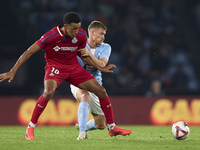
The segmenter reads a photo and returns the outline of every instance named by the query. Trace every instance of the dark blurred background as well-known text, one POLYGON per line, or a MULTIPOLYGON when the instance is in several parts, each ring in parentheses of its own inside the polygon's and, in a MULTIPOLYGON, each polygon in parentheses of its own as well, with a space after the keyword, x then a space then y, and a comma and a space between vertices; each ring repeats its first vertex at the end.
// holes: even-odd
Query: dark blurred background
MULTIPOLYGON (((91 21, 96 20, 102 21, 108 28, 105 42, 110 44, 112 48, 112 53, 109 62, 118 65, 113 74, 103 74, 103 84, 109 95, 145 95, 150 96, 155 95, 159 96, 170 95, 199 95, 200 91, 199 85, 200 77, 199 62, 200 46, 199 42, 200 32, 200 0, 8 0, 6 1, 1 1, 0 10, 0 73, 9 71, 23 52, 34 42, 40 38, 43 34, 59 24, 62 24, 62 18, 67 12, 74 11, 78 13, 82 19, 82 28, 86 30, 91 21)), ((42 94, 43 88, 43 81, 45 61, 44 58, 44 51, 39 51, 20 67, 13 81, 9 83, 6 81, 0 83, 0 95, 38 95, 42 94)), ((71 95, 68 83, 64 82, 59 88, 55 95, 71 95)))

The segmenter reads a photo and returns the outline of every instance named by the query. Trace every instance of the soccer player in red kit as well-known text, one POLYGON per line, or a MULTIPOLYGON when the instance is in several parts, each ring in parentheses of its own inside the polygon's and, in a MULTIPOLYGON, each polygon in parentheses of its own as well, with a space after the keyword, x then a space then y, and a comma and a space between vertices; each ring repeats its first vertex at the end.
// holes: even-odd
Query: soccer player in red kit
POLYGON ((130 130, 122 129, 116 126, 114 122, 112 107, 108 96, 105 90, 90 73, 85 70, 79 63, 77 59, 77 55, 88 64, 92 65, 98 69, 104 72, 112 72, 110 69, 116 66, 112 65, 112 64, 105 67, 100 67, 88 57, 82 57, 81 54, 85 51, 78 51, 78 49, 85 48, 87 39, 86 31, 80 28, 81 24, 81 19, 77 13, 73 12, 69 12, 64 16, 63 21, 64 25, 59 25, 51 30, 45 34, 37 41, 28 48, 20 57, 12 69, 8 72, 0 74, 0 83, 8 78, 10 83, 13 80, 14 76, 21 65, 32 55, 41 49, 45 50, 45 56, 46 64, 45 68, 44 87, 44 91, 42 95, 38 99, 32 114, 31 120, 26 130, 26 134, 25 138, 28 140, 34 140, 34 130, 36 126, 38 119, 42 113, 50 99, 53 97, 54 93, 59 86, 64 80, 71 84, 80 88, 91 92, 98 96, 100 103, 102 109, 105 115, 108 126, 109 131, 109 135, 113 136, 118 135, 128 135, 133 132, 130 130))

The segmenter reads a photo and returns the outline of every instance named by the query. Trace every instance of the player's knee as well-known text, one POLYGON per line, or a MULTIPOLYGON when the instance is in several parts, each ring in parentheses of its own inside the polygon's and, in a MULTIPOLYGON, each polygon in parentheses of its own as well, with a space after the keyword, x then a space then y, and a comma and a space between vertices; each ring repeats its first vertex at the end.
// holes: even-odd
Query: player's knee
POLYGON ((98 93, 96 94, 99 98, 103 98, 107 96, 107 94, 105 88, 101 86, 99 89, 100 90, 96 92, 98 93))
POLYGON ((89 92, 87 91, 83 91, 81 97, 81 101, 88 102, 89 104, 90 97, 89 99, 90 95, 89 97, 89 92))
POLYGON ((99 92, 104 93, 106 93, 106 91, 104 87, 102 85, 101 87, 100 85, 99 92))
POLYGON ((53 90, 47 90, 45 89, 43 93, 43 97, 47 100, 50 100, 53 96, 55 91, 53 90))
POLYGON ((89 104, 90 97, 89 92, 84 90, 82 90, 80 94, 77 95, 77 98, 79 102, 88 102, 89 104))

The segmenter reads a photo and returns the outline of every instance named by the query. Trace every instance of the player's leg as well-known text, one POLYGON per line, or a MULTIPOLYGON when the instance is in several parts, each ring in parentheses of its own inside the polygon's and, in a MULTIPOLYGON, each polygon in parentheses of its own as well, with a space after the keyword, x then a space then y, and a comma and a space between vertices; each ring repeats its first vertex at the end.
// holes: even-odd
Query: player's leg
POLYGON ((105 88, 104 88, 98 83, 96 79, 91 79, 89 80, 88 80, 79 84, 79 86, 80 88, 91 92, 98 96, 101 107, 105 115, 106 120, 108 125, 109 133, 110 136, 123 135, 128 135, 132 133, 132 131, 130 130, 122 129, 116 126, 114 122, 114 117, 112 107, 109 96, 107 94, 105 88))
MULTIPOLYGON (((86 125, 86 131, 97 130, 95 129, 100 129, 100 130, 105 128, 106 126, 106 120, 104 115, 102 115, 92 114, 94 119, 89 120, 86 125)), ((79 124, 76 124, 76 127, 79 131, 79 124)))
POLYGON ((33 131, 34 133, 34 129, 38 120, 38 119, 46 107, 46 106, 49 101, 53 96, 55 91, 58 86, 56 81, 52 79, 49 79, 44 81, 44 91, 42 95, 41 95, 37 101, 34 109, 32 115, 31 120, 27 128, 26 133, 26 139, 28 140, 32 140, 36 139, 34 137, 33 131))
POLYGON ((88 110, 89 102, 90 97, 89 99, 89 92, 84 90, 78 89, 76 94, 77 96, 77 100, 78 98, 80 102, 78 110, 78 115, 79 129, 79 133, 81 132, 85 132, 86 130, 86 125, 88 118, 89 114, 88 110))
POLYGON ((100 105, 105 115, 107 123, 110 124, 114 124, 114 119, 113 112, 110 100, 106 92, 105 88, 100 85, 97 81, 96 79, 92 79, 87 81, 86 81, 79 84, 79 87, 82 89, 87 90, 95 94, 99 99, 100 105))
MULTIPOLYGON (((104 129, 106 126, 106 120, 103 112, 100 105, 98 97, 93 93, 89 92, 90 96, 90 100, 88 110, 90 111, 88 112, 92 114, 94 119, 89 120, 86 125, 86 131, 98 129, 104 129)), ((77 123, 76 127, 79 129, 79 125, 77 123)))
POLYGON ((100 129, 100 130, 105 128, 106 126, 106 120, 104 115, 102 115, 92 114, 94 119, 89 120, 87 123, 86 127, 86 131, 98 129, 100 129))
POLYGON ((90 94, 89 110, 93 116, 94 119, 89 120, 87 123, 86 127, 86 131, 98 129, 104 129, 106 126, 106 121, 105 116, 102 110, 99 102, 99 98, 93 93, 89 92, 90 94))
POLYGON ((88 118, 89 114, 88 110, 89 102, 90 97, 89 99, 89 92, 84 90, 78 89, 76 94, 77 96, 77 100, 78 98, 80 102, 78 110, 78 114, 79 130, 79 135, 77 139, 78 140, 84 140, 86 137, 86 125, 88 118))
POLYGON ((104 129, 105 129, 106 125, 106 120, 104 115, 99 115, 93 114, 94 121, 97 128, 101 130, 104 129))
POLYGON ((70 77, 67 81, 72 84, 84 90, 86 90, 91 92, 98 96, 101 107, 103 111, 108 125, 109 131, 109 135, 113 136, 114 134, 116 135, 127 135, 132 133, 132 131, 119 128, 115 125, 114 120, 113 112, 109 96, 107 95, 106 91, 97 81, 93 76, 82 67, 80 65, 79 69, 77 65, 76 71, 72 72, 71 76, 70 77), (110 134, 111 131, 113 134, 110 134))
POLYGON ((78 109, 78 125, 77 125, 79 129, 79 135, 77 139, 78 140, 83 140, 85 139, 87 134, 86 131, 86 125, 88 118, 89 114, 88 109, 90 98, 89 92, 84 90, 82 90, 72 85, 70 85, 71 91, 73 95, 77 100, 80 103, 78 109), (85 133, 82 133, 83 132, 85 133))
POLYGON ((56 81, 52 79, 47 79, 49 80, 45 80, 44 83, 44 91, 43 93, 37 101, 36 105, 35 106, 31 120, 32 123, 36 124, 38 120, 39 117, 45 108, 50 99, 52 98, 54 94, 57 87, 57 83, 56 81))

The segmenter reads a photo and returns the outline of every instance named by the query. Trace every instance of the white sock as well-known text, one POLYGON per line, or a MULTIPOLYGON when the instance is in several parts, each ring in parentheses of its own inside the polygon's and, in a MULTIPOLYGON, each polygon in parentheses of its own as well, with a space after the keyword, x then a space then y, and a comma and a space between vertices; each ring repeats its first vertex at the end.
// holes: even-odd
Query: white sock
POLYGON ((28 127, 34 127, 35 129, 36 125, 37 124, 35 124, 30 121, 30 124, 29 122, 28 127))
POLYGON ((110 131, 114 129, 115 123, 111 123, 113 124, 108 124, 108 128, 110 131))

